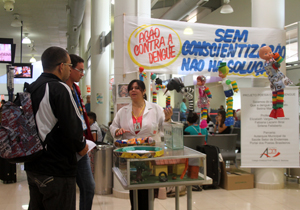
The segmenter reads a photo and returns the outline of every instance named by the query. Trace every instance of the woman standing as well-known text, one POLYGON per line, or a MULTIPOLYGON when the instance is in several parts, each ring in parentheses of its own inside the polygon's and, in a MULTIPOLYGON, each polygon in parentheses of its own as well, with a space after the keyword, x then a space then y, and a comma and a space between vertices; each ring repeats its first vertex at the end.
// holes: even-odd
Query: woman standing
MULTIPOLYGON (((129 95, 132 101, 129 105, 122 107, 117 113, 110 128, 111 133, 112 133, 115 139, 121 137, 122 139, 141 138, 150 136, 157 142, 161 142, 161 135, 163 122, 171 121, 171 117, 173 113, 172 108, 167 108, 163 110, 161 107, 156 104, 150 103, 143 99, 146 91, 144 82, 139 80, 132 80, 128 86, 129 95)), ((138 190, 138 209, 148 209, 148 190, 138 190)), ((130 190, 130 199, 133 210, 133 192, 134 191, 130 190)))
POLYGON ((231 132, 231 127, 225 125, 226 113, 224 110, 219 110, 217 114, 217 118, 216 125, 214 129, 214 133, 223 134, 230 134, 231 132))

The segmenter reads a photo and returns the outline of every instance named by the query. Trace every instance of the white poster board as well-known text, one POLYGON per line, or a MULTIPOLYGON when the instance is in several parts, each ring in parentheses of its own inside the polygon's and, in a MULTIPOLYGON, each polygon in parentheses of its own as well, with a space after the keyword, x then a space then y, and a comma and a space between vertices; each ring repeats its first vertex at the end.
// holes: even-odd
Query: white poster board
POLYGON ((284 90, 284 105, 283 109, 286 117, 276 119, 269 117, 269 115, 272 109, 272 91, 268 88, 241 88, 241 159, 241 167, 258 168, 291 168, 299 167, 299 134, 298 91, 298 87, 286 87, 284 90))

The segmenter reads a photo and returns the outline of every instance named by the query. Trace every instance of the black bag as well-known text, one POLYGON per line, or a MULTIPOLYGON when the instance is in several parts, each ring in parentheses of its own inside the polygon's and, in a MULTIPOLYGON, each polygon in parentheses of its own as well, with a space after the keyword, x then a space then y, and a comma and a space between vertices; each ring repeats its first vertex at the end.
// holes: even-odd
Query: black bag
POLYGON ((221 176, 221 170, 220 155, 219 157, 220 152, 219 148, 215 146, 209 145, 204 145, 200 146, 197 146, 197 151, 206 154, 206 160, 207 176, 213 179, 212 185, 205 185, 204 184, 203 189, 211 188, 210 187, 215 189, 219 187, 221 176))
POLYGON ((0 180, 2 180, 4 184, 9 183, 15 183, 16 181, 16 164, 12 164, 10 163, 6 160, 2 158, 0 158, 0 180))

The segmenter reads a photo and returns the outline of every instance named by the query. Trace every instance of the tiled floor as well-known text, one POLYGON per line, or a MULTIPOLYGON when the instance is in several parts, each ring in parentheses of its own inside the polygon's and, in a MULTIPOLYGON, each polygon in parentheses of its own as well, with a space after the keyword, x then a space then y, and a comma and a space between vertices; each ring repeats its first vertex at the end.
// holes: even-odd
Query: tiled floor
MULTIPOLYGON (((256 189, 229 191, 222 189, 210 190, 206 190, 199 192, 193 192, 192 197, 193 209, 196 210, 200 209, 203 210, 245 210, 263 210, 267 209, 276 210, 300 210, 300 185, 298 185, 295 179, 291 179, 285 183, 285 189, 275 190, 268 190, 256 189)), ((13 184, 6 184, 0 183, 0 210, 20 210, 27 209, 26 204, 27 206, 29 200, 27 183, 24 171, 20 171, 20 167, 18 167, 18 182, 13 184)), ((129 200, 115 198, 111 195, 105 196, 95 195, 93 207, 94 210, 130 210, 130 204, 129 200)), ((164 200, 155 199, 154 210, 175 210, 175 198, 168 198, 164 200)), ((180 210, 187 209, 186 195, 181 197, 180 198, 180 210)), ((78 194, 77 192, 77 210, 78 208, 78 194)))

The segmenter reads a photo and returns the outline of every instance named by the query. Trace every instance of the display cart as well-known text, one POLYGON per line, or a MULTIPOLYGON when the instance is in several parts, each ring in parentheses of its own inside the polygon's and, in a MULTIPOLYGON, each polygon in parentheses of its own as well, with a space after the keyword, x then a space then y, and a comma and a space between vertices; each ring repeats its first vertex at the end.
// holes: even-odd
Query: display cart
POLYGON ((143 158, 123 158, 119 155, 114 157, 114 163, 113 172, 125 190, 133 190, 134 209, 138 209, 138 195, 137 191, 140 189, 148 189, 149 195, 149 209, 153 210, 154 206, 154 190, 155 188, 175 186, 175 204, 176 210, 179 210, 179 186, 187 186, 187 209, 192 210, 192 185, 205 185, 212 184, 212 179, 206 176, 206 155, 187 147, 180 150, 173 150, 166 147, 162 144, 158 145, 163 151, 163 156, 159 157, 143 158), (198 168, 196 176, 191 174, 192 170, 192 165, 197 165, 198 168), (189 160, 188 172, 185 173, 187 162, 186 160, 189 160))

